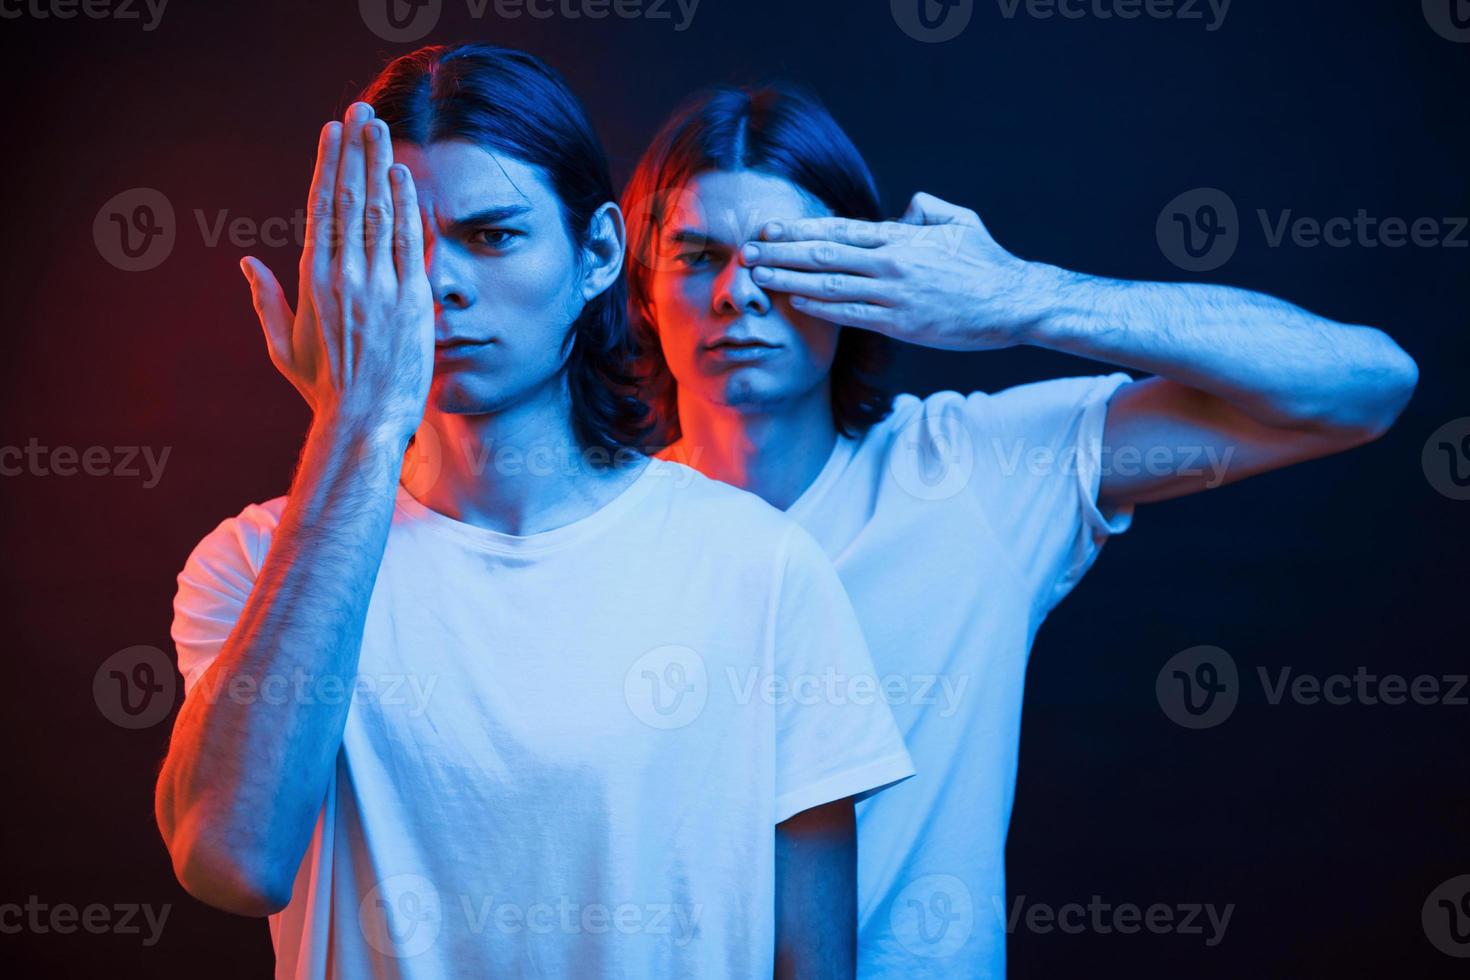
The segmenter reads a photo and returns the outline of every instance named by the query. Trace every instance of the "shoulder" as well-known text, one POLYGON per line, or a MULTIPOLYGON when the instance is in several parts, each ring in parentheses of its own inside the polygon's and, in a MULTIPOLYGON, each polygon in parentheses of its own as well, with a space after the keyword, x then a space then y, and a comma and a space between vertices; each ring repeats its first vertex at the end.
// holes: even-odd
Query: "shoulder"
POLYGON ((708 477, 691 467, 671 460, 653 459, 649 465, 656 468, 648 478, 660 481, 665 518, 679 527, 675 537, 691 536, 727 556, 740 553, 769 556, 775 550, 786 551, 793 536, 805 533, 794 519, 756 494, 708 477))
POLYGON ((717 517, 734 525, 744 532, 756 534, 781 533, 793 522, 783 513, 756 494, 708 477, 692 467, 671 460, 652 459, 650 477, 663 483, 671 507, 691 516, 717 517))
POLYGON ((924 396, 901 394, 895 397, 891 413, 866 433, 861 441, 893 444, 906 433, 912 436, 932 436, 943 434, 946 422, 964 423, 973 435, 977 427, 1007 429, 1033 424, 1047 424, 1057 416, 1075 413, 1094 401, 1106 401, 1117 389, 1132 380, 1126 373, 1117 372, 1110 375, 1068 377, 1021 384, 991 392, 980 390, 964 393, 953 390, 942 390, 924 396))
POLYGON ((280 496, 263 502, 247 504, 238 514, 224 519, 198 542, 188 560, 183 574, 187 575, 192 570, 224 564, 245 564, 252 575, 258 571, 269 548, 271 537, 278 526, 287 501, 287 496, 280 496))

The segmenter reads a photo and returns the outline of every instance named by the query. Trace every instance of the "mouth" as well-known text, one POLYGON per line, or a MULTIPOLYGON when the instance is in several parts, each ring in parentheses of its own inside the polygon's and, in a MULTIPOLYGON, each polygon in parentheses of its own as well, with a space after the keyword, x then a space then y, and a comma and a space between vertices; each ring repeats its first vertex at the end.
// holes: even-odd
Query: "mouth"
POLYGON ((471 351, 487 347, 495 343, 494 339, 488 340, 475 340, 464 338, 453 338, 448 340, 436 341, 434 345, 436 353, 459 353, 471 351))
POLYGON ((725 337, 704 345, 706 350, 712 351, 729 350, 776 350, 780 345, 753 338, 731 338, 725 337))

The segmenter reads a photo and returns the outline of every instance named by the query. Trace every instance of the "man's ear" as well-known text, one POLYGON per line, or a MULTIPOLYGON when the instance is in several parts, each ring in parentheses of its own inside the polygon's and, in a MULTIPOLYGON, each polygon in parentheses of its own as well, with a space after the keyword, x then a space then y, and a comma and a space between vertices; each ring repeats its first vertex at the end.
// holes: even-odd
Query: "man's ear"
POLYGON ((582 281, 583 302, 589 302, 610 287, 621 273, 626 244, 626 232, 622 214, 616 202, 605 202, 591 218, 583 251, 584 273, 582 281))

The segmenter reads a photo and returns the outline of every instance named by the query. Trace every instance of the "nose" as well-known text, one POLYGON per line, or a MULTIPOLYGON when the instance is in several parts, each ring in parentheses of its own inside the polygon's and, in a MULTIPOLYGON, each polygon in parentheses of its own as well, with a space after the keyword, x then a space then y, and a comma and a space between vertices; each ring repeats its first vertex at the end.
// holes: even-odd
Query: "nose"
POLYGON ((718 276, 712 298, 715 312, 737 316, 747 313, 762 315, 770 311, 771 305, 769 296, 751 278, 751 269, 732 257, 718 276))
POLYGON ((475 302, 476 293, 462 257, 457 256, 454 249, 434 237, 425 236, 425 258, 427 275, 436 309, 466 309, 475 302))

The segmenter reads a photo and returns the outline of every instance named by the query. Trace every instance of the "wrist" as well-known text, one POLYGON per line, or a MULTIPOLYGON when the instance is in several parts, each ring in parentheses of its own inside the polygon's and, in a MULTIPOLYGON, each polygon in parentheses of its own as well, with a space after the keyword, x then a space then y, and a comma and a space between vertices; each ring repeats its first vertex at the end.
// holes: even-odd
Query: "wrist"
POLYGON ((308 437, 308 445, 317 444, 334 457, 350 457, 366 464, 370 461, 381 467, 396 468, 401 465, 402 458, 415 431, 404 421, 392 418, 379 411, 369 412, 346 411, 342 406, 321 409, 314 415, 308 437))
POLYGON ((1054 350, 1065 351, 1097 325, 1097 309, 1099 281, 1094 278, 1042 263, 1031 263, 1027 271, 1028 315, 1022 329, 1022 343, 1054 350))

